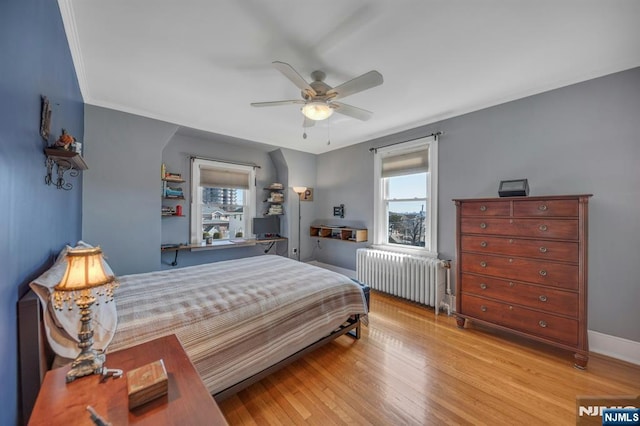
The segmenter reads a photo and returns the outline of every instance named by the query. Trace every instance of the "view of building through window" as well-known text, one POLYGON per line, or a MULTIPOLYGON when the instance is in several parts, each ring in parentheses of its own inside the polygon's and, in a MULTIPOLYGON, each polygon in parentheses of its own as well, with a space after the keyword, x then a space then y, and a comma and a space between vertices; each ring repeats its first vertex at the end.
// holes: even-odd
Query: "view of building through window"
POLYGON ((201 205, 203 238, 210 237, 217 239, 226 239, 243 237, 243 231, 245 228, 245 190, 232 188, 204 187, 200 187, 202 191, 202 203, 201 205))
POLYGON ((412 174, 385 178, 385 198, 387 214, 388 232, 388 243, 395 244, 425 247, 428 225, 427 208, 427 173, 412 174))

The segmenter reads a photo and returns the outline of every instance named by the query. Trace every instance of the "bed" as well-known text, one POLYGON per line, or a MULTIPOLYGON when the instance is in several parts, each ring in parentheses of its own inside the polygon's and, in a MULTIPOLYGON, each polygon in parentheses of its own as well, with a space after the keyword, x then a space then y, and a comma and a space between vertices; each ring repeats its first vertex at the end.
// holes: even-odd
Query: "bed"
MULTIPOLYGON (((362 287, 344 275, 279 256, 266 255, 182 268, 118 277, 121 285, 116 292, 117 325, 108 345, 106 364, 110 368, 108 353, 170 334, 176 334, 211 394, 218 400, 224 399, 318 346, 346 333, 359 337, 361 322, 368 309, 362 287)), ((38 298, 28 295, 19 303, 21 364, 23 405, 30 412, 45 368, 49 366, 45 347, 50 340, 38 336, 50 335, 51 320, 46 328, 49 310, 40 308, 38 298)), ((102 336, 97 332, 98 347, 102 336)))

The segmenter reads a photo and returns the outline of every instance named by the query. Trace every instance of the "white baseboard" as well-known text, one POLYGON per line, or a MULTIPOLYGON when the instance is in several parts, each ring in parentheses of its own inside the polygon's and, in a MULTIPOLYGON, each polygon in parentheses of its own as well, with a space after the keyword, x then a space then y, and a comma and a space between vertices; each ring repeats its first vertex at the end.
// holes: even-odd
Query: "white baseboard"
POLYGON ((343 268, 333 265, 320 262, 313 260, 315 261, 312 261, 306 262, 312 265, 316 266, 336 272, 340 273, 350 278, 355 279, 356 277, 356 272, 357 271, 344 268, 343 268))
POLYGON ((589 343, 590 351, 596 353, 604 355, 632 363, 640 365, 640 342, 633 341, 615 336, 605 334, 591 330, 588 330, 589 343))

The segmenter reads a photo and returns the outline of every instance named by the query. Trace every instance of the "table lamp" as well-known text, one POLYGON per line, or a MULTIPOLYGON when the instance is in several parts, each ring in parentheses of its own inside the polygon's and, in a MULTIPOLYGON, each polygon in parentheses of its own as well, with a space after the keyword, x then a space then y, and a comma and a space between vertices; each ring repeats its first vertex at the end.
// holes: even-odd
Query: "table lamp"
POLYGON ((96 297, 103 298, 106 303, 113 301, 114 292, 119 284, 114 276, 105 274, 102 261, 102 251, 99 247, 70 249, 67 253, 67 269, 60 283, 55 286, 53 295, 55 308, 59 310, 66 308, 72 311, 74 302, 78 307, 80 311, 81 328, 78 334, 80 353, 72 363, 71 369, 66 376, 66 383, 71 382, 77 378, 92 374, 101 374, 105 358, 104 353, 99 353, 93 349, 93 332, 91 307, 96 301, 96 297))

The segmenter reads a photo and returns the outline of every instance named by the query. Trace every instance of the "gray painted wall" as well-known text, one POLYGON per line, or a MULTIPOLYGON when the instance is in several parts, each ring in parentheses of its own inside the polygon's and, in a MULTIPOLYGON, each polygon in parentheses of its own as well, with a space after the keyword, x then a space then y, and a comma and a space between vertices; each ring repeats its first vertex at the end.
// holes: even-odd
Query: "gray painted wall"
MULTIPOLYGON (((186 201, 181 202, 185 217, 166 217, 161 219, 162 231, 162 243, 188 243, 190 233, 190 203, 191 191, 190 184, 191 156, 243 163, 251 163, 260 166, 256 171, 256 190, 257 216, 261 216, 267 208, 265 201, 267 192, 262 189, 278 180, 277 172, 269 153, 275 147, 261 144, 249 144, 245 141, 222 135, 207 134, 203 132, 194 136, 178 131, 171 139, 162 152, 162 160, 166 165, 168 171, 181 174, 186 181, 182 186, 186 201)), ((265 246, 260 245, 253 247, 218 249, 194 252, 184 251, 179 254, 177 267, 181 267, 217 261, 264 254, 265 246)), ((174 260, 174 253, 170 252, 162 254, 162 269, 169 269, 173 267, 169 264, 174 260)), ((286 255, 286 244, 280 243, 272 250, 286 255)))
POLYGON ((317 217, 317 205, 315 195, 313 201, 303 201, 298 204, 298 196, 291 188, 294 186, 302 186, 313 188, 315 193, 317 168, 316 163, 316 155, 294 150, 283 148, 279 150, 286 165, 288 182, 288 188, 285 198, 285 206, 287 233, 289 237, 289 257, 296 258, 293 249, 298 247, 298 222, 299 212, 301 213, 300 228, 300 259, 304 261, 312 259, 312 251, 311 242, 308 237, 308 230, 315 217, 317 217))
MULTIPOLYGON (((589 216, 589 329, 640 342, 640 311, 637 307, 640 296, 640 286, 636 271, 640 249, 640 142, 640 68, 629 70, 493 107, 399 134, 320 155, 318 161, 317 217, 322 218, 332 205, 346 199, 347 215, 355 209, 371 230, 372 223, 373 187, 373 161, 367 148, 443 130, 439 146, 439 250, 441 257, 453 259, 455 254, 455 210, 452 198, 496 196, 499 180, 528 177, 532 195, 592 193, 589 216)), ((355 248, 317 251, 316 257, 324 262, 348 267, 355 248)))
MULTIPOLYGON (((585 82, 316 156, 293 150, 281 149, 267 153, 245 141, 238 148, 211 141, 215 159, 227 156, 246 161, 253 155, 271 157, 272 168, 265 180, 287 178, 286 186, 308 186, 314 188, 314 202, 302 202, 301 247, 303 260, 313 259, 351 269, 355 268, 355 249, 364 245, 325 240, 311 239, 307 227, 313 222, 373 227, 373 157, 367 148, 444 131, 439 147, 439 251, 442 258, 455 258, 454 205, 451 198, 495 196, 500 179, 529 178, 532 195, 593 193, 590 212, 589 329, 640 342, 640 313, 635 306, 640 298, 640 287, 632 269, 640 251, 640 201, 640 170, 637 166, 640 154, 637 138, 640 133, 640 68, 627 71, 585 82), (332 207, 345 203, 346 216, 343 220, 332 217, 332 207)), ((163 150, 175 133, 174 125, 95 107, 87 106, 85 112, 86 158, 91 171, 84 174, 83 239, 103 246, 116 273, 121 274, 160 269, 160 254, 157 248, 163 240, 177 238, 184 230, 163 230, 159 210, 159 164, 164 160, 171 168, 176 160, 180 163, 181 144, 197 149, 209 149, 181 135, 177 136, 163 156, 163 150)), ((290 237, 289 256, 297 243, 297 196, 289 189, 282 232, 290 237)), ((192 260, 202 264, 208 254, 192 260)))
POLYGON ((162 150, 177 129, 176 125, 99 107, 85 105, 85 141, 83 154, 90 169, 83 174, 83 207, 82 236, 85 241, 102 247, 108 262, 117 275, 145 272, 159 269, 161 236, 161 200, 160 167, 162 160, 162 150))
POLYGON ((369 230, 369 243, 356 243, 334 240, 309 237, 315 259, 322 262, 332 264, 344 268, 355 270, 356 257, 355 252, 357 248, 366 247, 372 240, 373 218, 374 170, 373 155, 367 150, 372 143, 364 143, 329 152, 318 157, 318 167, 316 198, 316 216, 313 224, 324 224, 342 226, 364 227, 369 230), (333 207, 344 203, 345 218, 333 217, 333 207))

